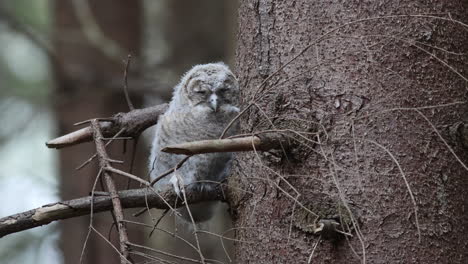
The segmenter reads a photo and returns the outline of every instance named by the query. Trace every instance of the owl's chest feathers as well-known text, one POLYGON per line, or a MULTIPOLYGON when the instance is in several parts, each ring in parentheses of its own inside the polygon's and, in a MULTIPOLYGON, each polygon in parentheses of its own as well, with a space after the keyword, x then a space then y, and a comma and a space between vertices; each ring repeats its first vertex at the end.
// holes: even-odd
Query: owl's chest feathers
MULTIPOLYGON (((209 113, 201 113, 195 111, 191 112, 170 112, 163 115, 159 121, 156 140, 153 146, 155 167, 152 171, 152 175, 158 175, 167 170, 172 168, 183 159, 183 155, 177 155, 159 152, 160 149, 169 145, 200 140, 211 139, 215 139, 219 137, 228 123, 232 120, 231 116, 223 116, 222 113, 213 114, 209 113)), ((191 184, 201 180, 221 181, 225 176, 228 163, 232 156, 232 153, 209 153, 192 156, 177 172, 184 177, 184 185, 191 184)), ((156 185, 160 187, 168 186, 169 176, 156 185)))
POLYGON ((182 112, 168 113, 164 115, 161 121, 161 133, 166 135, 169 140, 168 144, 175 144, 198 140, 214 139, 219 137, 232 118, 231 115, 226 115, 222 113, 202 113, 195 111, 191 112, 182 112))

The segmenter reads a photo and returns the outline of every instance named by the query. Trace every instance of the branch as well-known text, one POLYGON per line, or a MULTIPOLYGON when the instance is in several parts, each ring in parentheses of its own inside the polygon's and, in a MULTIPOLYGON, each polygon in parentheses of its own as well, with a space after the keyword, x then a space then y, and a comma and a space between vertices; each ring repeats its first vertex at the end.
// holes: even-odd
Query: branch
MULTIPOLYGON (((0 238, 10 234, 34 228, 39 226, 46 225, 54 221, 88 215, 91 213, 91 204, 93 204, 93 212, 96 213, 113 210, 112 201, 111 196, 99 196, 93 198, 88 196, 86 197, 60 202, 50 204, 31 210, 5 217, 0 219, 0 238)), ((161 209, 170 209, 169 205, 175 205, 174 208, 184 206, 183 201, 171 190, 161 193, 157 193, 153 188, 142 188, 138 189, 127 190, 118 192, 122 207, 126 209, 131 208, 140 208, 147 207, 161 209)), ((220 200, 225 201, 222 188, 215 188, 214 192, 189 192, 186 194, 187 198, 187 203, 191 204, 206 201, 220 200)))
MULTIPOLYGON (((123 223, 124 217, 121 202, 117 192, 117 188, 110 172, 104 169, 103 173, 104 179, 111 198, 112 199, 113 211, 115 218, 115 224, 116 224, 119 236, 121 254, 121 263, 125 263, 128 262, 129 256, 129 249, 127 243, 129 242, 127 230, 124 221, 123 223)), ((97 154, 99 161, 99 165, 101 169, 105 168, 110 167, 109 161, 109 157, 106 151, 105 146, 103 141, 103 137, 98 121, 95 119, 91 121, 91 127, 93 131, 93 136, 97 154)))
POLYGON ((169 146, 162 149, 162 151, 167 153, 191 155, 218 152, 229 152, 252 151, 265 151, 281 147, 289 144, 283 135, 272 132, 260 135, 251 136, 236 138, 196 141, 169 146))
MULTIPOLYGON (((100 126, 104 137, 111 137, 121 130, 124 130, 120 135, 123 137, 134 137, 138 135, 147 128, 157 123, 158 117, 166 111, 168 104, 162 104, 155 106, 142 109, 138 109, 125 113, 118 113, 106 121, 101 121, 100 126)), ((93 130, 89 127, 84 128, 46 142, 46 147, 59 149, 60 148, 71 146, 85 142, 91 141, 93 138, 93 130)))

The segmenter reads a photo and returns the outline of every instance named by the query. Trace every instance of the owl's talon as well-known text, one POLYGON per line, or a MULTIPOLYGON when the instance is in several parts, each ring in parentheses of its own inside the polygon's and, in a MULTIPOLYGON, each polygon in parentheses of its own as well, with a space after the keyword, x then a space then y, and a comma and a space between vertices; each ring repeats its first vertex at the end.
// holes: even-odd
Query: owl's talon
POLYGON ((177 195, 177 196, 181 197, 181 191, 179 185, 179 181, 176 175, 173 175, 170 180, 171 184, 172 183, 174 190, 177 195))

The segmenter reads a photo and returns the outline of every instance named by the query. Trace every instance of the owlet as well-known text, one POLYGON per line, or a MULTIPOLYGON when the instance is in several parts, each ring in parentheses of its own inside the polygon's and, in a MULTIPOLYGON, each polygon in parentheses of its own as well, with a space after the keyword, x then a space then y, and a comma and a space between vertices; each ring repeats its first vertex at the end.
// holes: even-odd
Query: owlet
MULTIPOLYGON (((161 149, 169 145, 200 140, 215 139, 219 138, 223 131, 231 120, 239 113, 238 102, 239 98, 239 84, 232 72, 224 63, 209 63, 211 64, 196 65, 183 76, 180 82, 174 89, 173 96, 168 109, 159 119, 154 136, 149 164, 151 179, 155 178, 170 169, 174 168, 186 156, 161 152, 161 149)), ((172 187, 178 195, 183 189, 187 193, 209 191, 217 185, 213 183, 222 182, 228 175, 232 153, 209 153, 192 156, 175 172, 158 181, 155 185, 156 191, 162 191, 172 187)), ((190 205, 190 210, 195 222, 203 222, 212 217, 213 202, 207 202, 190 205)), ((184 219, 190 221, 187 210, 181 209, 179 211, 184 219)), ((237 126, 233 126, 228 132, 228 136, 237 132, 237 126)))

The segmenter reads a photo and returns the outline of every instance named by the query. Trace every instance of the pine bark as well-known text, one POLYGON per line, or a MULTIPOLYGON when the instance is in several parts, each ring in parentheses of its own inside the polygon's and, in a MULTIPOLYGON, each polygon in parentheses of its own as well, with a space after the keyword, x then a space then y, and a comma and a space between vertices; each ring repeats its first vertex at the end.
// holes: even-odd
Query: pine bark
POLYGON ((468 156, 461 143, 452 136, 450 127, 466 118, 468 104, 455 102, 466 101, 467 73, 468 29, 456 22, 421 15, 436 14, 466 23, 467 1, 320 1, 298 0, 292 1, 250 0, 241 2, 239 12, 239 28, 236 64, 245 107, 249 104, 259 85, 269 76, 273 74, 259 98, 242 119, 243 133, 274 129, 286 129, 319 134, 309 139, 319 142, 300 140, 297 146, 274 155, 252 153, 239 155, 231 185, 249 192, 235 191, 233 205, 237 240, 250 242, 237 242, 236 253, 238 263, 345 263, 408 263, 464 263, 468 261, 468 215, 465 208, 468 204, 468 181, 466 167, 468 156), (350 239, 332 242, 307 232, 307 223, 300 222, 299 215, 303 215, 300 204, 317 213, 331 209, 337 204, 349 206, 362 234, 362 244, 354 230, 350 239), (277 73, 278 69, 323 35, 340 26, 277 73), (418 225, 413 202, 402 175, 403 173, 415 198, 418 225), (315 245, 320 239, 313 256, 309 259, 315 245), (418 16, 387 16, 409 14, 418 16), (421 233, 419 242, 418 224, 421 233))

